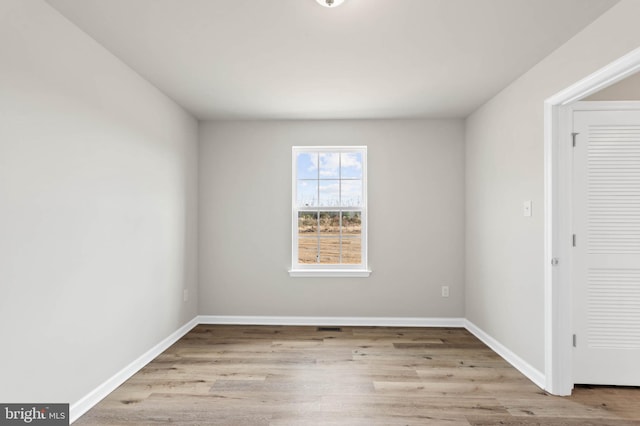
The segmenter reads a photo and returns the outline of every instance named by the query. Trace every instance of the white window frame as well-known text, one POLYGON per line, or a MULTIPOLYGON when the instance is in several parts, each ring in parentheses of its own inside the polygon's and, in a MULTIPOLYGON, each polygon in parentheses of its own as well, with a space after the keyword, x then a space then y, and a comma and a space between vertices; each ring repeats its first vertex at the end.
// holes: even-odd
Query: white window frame
MULTIPOLYGON (((288 274, 292 277, 368 277, 371 272, 368 267, 367 244, 368 215, 367 190, 367 146, 292 146, 292 252, 291 267, 288 274), (331 153, 358 152, 362 154, 362 207, 340 207, 340 211, 361 211, 361 264, 304 264, 298 263, 298 214, 302 211, 314 211, 310 209, 297 207, 297 154, 306 152, 331 153)), ((312 207, 316 211, 334 211, 332 207, 312 207)))

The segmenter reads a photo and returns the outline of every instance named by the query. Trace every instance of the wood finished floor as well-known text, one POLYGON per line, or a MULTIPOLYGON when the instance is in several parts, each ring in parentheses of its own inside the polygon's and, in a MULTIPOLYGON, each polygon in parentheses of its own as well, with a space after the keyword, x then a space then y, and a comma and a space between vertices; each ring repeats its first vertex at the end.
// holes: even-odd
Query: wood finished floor
POLYGON ((398 328, 342 327, 342 331, 319 331, 313 327, 243 326, 200 326, 194 329, 78 420, 75 425, 151 425, 155 424, 280 426, 289 425, 523 425, 640 425, 640 388, 579 387, 572 397, 556 397, 547 395, 466 330, 446 328, 398 328))

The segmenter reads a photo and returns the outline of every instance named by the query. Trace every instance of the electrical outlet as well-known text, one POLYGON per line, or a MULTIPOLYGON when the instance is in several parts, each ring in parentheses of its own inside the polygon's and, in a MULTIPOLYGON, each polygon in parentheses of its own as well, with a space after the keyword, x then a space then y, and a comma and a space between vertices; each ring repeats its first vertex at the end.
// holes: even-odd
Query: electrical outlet
POLYGON ((441 293, 442 297, 449 297, 449 286, 442 286, 441 289, 441 293))
POLYGON ((187 289, 183 289, 183 301, 186 302, 188 301, 188 291, 187 289))

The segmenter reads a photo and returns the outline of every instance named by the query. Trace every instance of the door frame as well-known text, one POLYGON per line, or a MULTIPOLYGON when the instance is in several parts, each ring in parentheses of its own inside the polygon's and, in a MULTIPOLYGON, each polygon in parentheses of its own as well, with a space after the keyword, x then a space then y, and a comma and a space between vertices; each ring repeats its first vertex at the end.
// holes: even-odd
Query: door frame
POLYGON ((571 130, 567 131, 571 117, 571 109, 565 107, 629 76, 640 71, 640 47, 624 56, 550 97, 544 103, 544 274, 545 362, 545 390, 555 395, 570 395, 573 388, 572 362, 571 255, 570 245, 571 225, 571 130))

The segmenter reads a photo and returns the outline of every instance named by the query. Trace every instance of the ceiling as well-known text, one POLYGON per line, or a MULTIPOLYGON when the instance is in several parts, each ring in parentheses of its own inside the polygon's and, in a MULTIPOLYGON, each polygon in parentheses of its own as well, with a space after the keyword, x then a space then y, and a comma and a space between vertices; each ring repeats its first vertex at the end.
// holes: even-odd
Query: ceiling
POLYGON ((615 4, 617 0, 346 0, 343 5, 333 9, 322 7, 313 0, 47 0, 52 6, 158 88, 200 119, 335 119, 465 117, 615 4))

